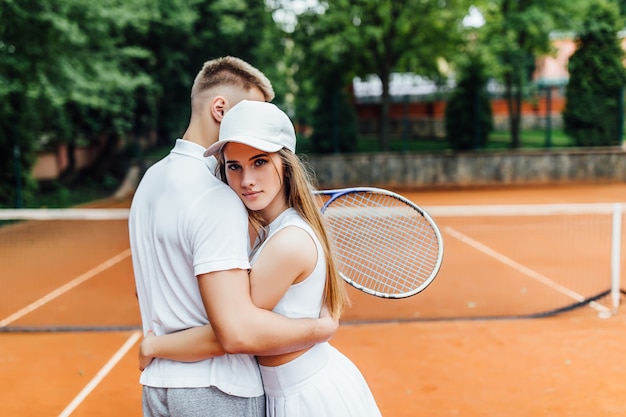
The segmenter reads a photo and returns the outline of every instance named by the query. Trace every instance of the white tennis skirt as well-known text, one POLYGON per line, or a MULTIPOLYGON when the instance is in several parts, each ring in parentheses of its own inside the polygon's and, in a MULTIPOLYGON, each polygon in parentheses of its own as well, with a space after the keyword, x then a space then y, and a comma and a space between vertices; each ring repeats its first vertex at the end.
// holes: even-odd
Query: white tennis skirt
POLYGON ((381 415, 375 400, 367 383, 358 368, 344 355, 327 342, 313 347, 299 357, 288 363, 274 367, 260 366, 266 397, 266 417, 380 417, 381 415))

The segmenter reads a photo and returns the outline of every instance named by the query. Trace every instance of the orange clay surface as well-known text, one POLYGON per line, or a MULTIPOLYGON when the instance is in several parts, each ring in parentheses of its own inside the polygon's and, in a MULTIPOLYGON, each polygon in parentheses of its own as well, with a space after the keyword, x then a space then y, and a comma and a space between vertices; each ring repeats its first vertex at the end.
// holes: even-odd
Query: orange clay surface
MULTIPOLYGON (((626 342, 626 313, 620 311, 612 318, 602 319, 590 307, 583 308, 548 318, 524 320, 470 320, 342 325, 332 342, 356 363, 368 381, 384 416, 475 416, 538 417, 542 416, 593 417, 626 415, 626 369, 624 357, 626 342)), ((98 332, 0 333, 0 416, 54 417, 59 416, 141 416, 141 391, 138 381, 136 351, 140 333, 133 331, 98 332)), ((596 184, 515 188, 400 192, 422 206, 578 202, 586 203, 626 201, 626 184, 596 184)), ((105 298, 114 323, 119 323, 122 315, 129 324, 137 323, 137 306, 121 307, 132 292, 132 277, 127 258, 122 254, 123 259, 102 273, 114 275, 120 281, 114 286, 101 285, 97 279, 64 294, 60 305, 43 307, 13 323, 26 325, 39 322, 37 314, 48 317, 58 315, 60 323, 88 323, 95 299, 105 298)), ((0 321, 24 307, 19 305, 23 292, 39 290, 32 276, 25 276, 0 292, 0 321)), ((49 264, 46 273, 51 280, 63 275, 62 267, 53 264, 54 260, 43 257, 36 262, 49 264)), ((358 297, 358 310, 379 308, 379 301, 369 297, 358 297)), ((74 248, 77 263, 89 264, 92 254, 81 254, 74 248)), ((106 258, 122 253, 127 246, 116 248, 106 258)), ((392 301, 385 309, 392 317, 394 305, 392 301)), ((127 207, 128 201, 113 203, 119 207, 127 207)), ((32 275, 43 273, 33 265, 32 275)), ((345 315, 358 315, 350 309, 345 315)), ((76 276, 78 271, 70 271, 69 275, 76 276)))

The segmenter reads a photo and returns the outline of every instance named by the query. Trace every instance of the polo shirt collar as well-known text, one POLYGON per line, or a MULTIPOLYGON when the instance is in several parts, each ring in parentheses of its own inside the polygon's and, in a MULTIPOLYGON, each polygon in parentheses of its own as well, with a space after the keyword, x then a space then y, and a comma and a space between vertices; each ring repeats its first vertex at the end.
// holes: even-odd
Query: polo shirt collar
POLYGON ((197 159, 201 161, 207 165, 212 171, 215 169, 217 163, 216 159, 212 156, 208 157, 204 157, 205 148, 193 142, 187 140, 181 139, 177 139, 174 148, 170 151, 173 153, 182 155, 197 159))

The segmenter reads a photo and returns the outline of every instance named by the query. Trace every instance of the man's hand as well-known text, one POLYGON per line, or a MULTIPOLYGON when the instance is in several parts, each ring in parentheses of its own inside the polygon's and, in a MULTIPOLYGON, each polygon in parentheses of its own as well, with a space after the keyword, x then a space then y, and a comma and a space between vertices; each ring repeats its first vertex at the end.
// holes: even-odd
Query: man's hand
POLYGON ((323 305, 320 314, 320 323, 328 334, 328 337, 326 341, 330 341, 338 329, 339 327, 339 318, 333 318, 331 315, 329 310, 326 305, 323 305))
POLYGON ((149 330, 142 341, 139 347, 139 352, 138 356, 139 360, 139 370, 142 371, 151 363, 154 357, 149 354, 150 350, 150 344, 152 338, 156 337, 151 329, 149 330))

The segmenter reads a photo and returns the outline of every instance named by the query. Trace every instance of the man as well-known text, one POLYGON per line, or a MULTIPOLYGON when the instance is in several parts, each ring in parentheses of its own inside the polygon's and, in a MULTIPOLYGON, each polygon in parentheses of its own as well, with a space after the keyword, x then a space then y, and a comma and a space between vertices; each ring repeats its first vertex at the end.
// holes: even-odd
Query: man
POLYGON ((202 156, 206 148, 217 141, 220 123, 225 113, 241 100, 272 101, 274 94, 271 83, 260 71, 240 59, 225 57, 206 62, 194 81, 191 93, 192 113, 188 128, 169 155, 149 168, 139 185, 131 206, 129 228, 134 271, 144 333, 151 331, 159 335, 199 326, 210 322, 225 354, 211 359, 188 363, 156 359, 143 371, 140 380, 143 386, 143 410, 145 416, 265 416, 265 403, 260 375, 254 355, 271 355, 298 350, 331 339, 339 324, 329 317, 318 319, 290 319, 256 307, 251 301, 248 274, 248 212, 232 190, 213 175, 216 160, 202 156))

